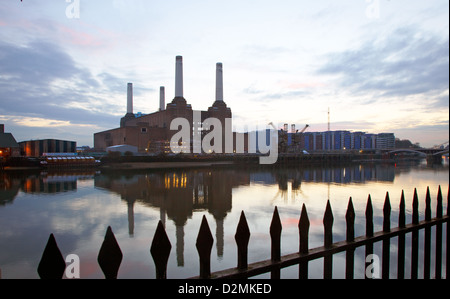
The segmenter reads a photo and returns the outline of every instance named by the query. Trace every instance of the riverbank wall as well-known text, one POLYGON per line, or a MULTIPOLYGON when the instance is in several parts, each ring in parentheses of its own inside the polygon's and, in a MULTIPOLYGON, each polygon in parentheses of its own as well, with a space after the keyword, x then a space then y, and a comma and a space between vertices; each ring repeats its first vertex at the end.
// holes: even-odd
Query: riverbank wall
MULTIPOLYGON (((221 167, 238 165, 243 166, 260 165, 260 155, 203 155, 199 156, 193 155, 177 155, 173 156, 121 156, 117 157, 105 156, 99 159, 98 163, 85 165, 64 164, 54 165, 42 164, 40 159, 21 157, 3 161, 0 166, 2 171, 9 170, 34 169, 55 169, 94 168, 102 170, 125 170, 148 169, 182 168, 205 167, 221 167)), ((300 165, 310 166, 339 165, 353 163, 376 163, 383 162, 388 163, 397 161, 391 159, 387 159, 381 155, 374 154, 328 153, 304 154, 299 155, 291 154, 280 154, 276 163, 269 165, 262 165, 260 166, 274 167, 286 165, 300 165)))

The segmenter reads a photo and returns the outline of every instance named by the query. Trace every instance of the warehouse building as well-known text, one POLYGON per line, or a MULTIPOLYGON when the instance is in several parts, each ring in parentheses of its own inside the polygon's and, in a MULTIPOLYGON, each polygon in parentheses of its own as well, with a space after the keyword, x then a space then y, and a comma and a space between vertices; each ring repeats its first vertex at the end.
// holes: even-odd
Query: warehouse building
POLYGON ((72 141, 68 141, 52 139, 47 139, 45 140, 38 140, 24 141, 19 143, 20 147, 20 151, 22 156, 31 157, 41 157, 47 154, 75 154, 77 146, 76 147, 76 142, 72 141))

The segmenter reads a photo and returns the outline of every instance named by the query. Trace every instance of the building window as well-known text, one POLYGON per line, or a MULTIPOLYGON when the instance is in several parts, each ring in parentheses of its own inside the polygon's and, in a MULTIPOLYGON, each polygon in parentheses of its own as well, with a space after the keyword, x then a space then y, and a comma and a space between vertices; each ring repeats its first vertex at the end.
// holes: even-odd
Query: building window
POLYGON ((141 133, 147 133, 147 128, 141 128, 141 133))

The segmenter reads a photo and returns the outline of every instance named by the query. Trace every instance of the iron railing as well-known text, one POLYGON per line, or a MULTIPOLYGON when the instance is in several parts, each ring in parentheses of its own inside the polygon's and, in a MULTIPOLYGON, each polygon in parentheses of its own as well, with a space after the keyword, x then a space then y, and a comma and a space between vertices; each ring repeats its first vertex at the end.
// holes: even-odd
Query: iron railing
MULTIPOLYGON (((203 218, 196 242, 200 265, 199 276, 191 277, 195 279, 222 279, 226 278, 243 279, 271 272, 271 278, 276 279, 280 278, 280 269, 299 264, 299 278, 307 280, 309 262, 323 257, 323 278, 331 280, 333 269, 333 255, 342 252, 346 254, 345 278, 353 280, 355 268, 354 258, 356 249, 364 246, 366 257, 373 255, 375 242, 382 242, 382 249, 380 278, 386 279, 390 278, 391 239, 397 237, 397 279, 405 279, 405 236, 411 233, 411 278, 416 280, 419 276, 419 231, 424 230, 423 255, 423 278, 448 278, 449 264, 448 250, 449 246, 449 209, 447 193, 447 215, 443 215, 443 201, 441 187, 438 188, 436 214, 432 219, 431 196, 428 187, 425 200, 425 219, 419 222, 419 200, 415 189, 412 204, 412 223, 406 225, 405 198, 402 191, 399 209, 398 227, 391 228, 391 206, 389 194, 387 193, 383 209, 383 231, 374 232, 374 220, 372 201, 369 194, 365 214, 366 232, 364 236, 355 237, 355 213, 352 200, 350 197, 346 214, 346 240, 333 243, 333 228, 334 218, 330 202, 328 201, 323 220, 324 230, 324 244, 320 247, 309 249, 309 234, 310 222, 305 204, 303 205, 299 222, 299 252, 281 256, 281 238, 282 228, 278 208, 275 208, 270 228, 271 246, 271 258, 267 260, 248 264, 248 246, 251 234, 244 211, 242 212, 235 236, 237 247, 237 267, 217 272, 211 273, 211 252, 214 240, 205 215, 203 218), (434 251, 434 276, 431 272, 432 227, 435 227, 434 251), (446 223, 446 244, 443 243, 443 227, 446 223), (442 271, 444 252, 446 257, 445 275, 442 271)), ((111 227, 108 228, 98 256, 98 263, 107 279, 117 279, 123 255, 111 227)), ((41 279, 53 278, 62 279, 67 266, 52 233, 48 241, 38 268, 38 273, 41 279)), ((157 279, 167 279, 167 266, 172 246, 161 221, 160 221, 155 232, 150 251, 155 264, 157 279)))

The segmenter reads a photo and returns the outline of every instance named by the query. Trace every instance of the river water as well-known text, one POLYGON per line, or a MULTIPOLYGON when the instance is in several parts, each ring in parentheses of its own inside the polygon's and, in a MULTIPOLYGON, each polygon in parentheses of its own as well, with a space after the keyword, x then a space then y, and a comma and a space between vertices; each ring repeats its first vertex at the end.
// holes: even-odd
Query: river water
MULTIPOLYGON (((0 268, 3 279, 38 278, 37 268, 49 236, 52 232, 64 257, 75 253, 80 259, 80 277, 87 279, 104 278, 96 259, 108 226, 112 228, 124 256, 117 278, 155 278, 154 263, 150 254, 150 247, 159 221, 163 222, 172 246, 168 267, 168 278, 186 278, 199 275, 199 262, 195 244, 203 215, 207 218, 214 240, 211 261, 212 272, 235 267, 237 261, 234 237, 241 212, 245 213, 251 234, 249 245, 249 263, 270 259, 270 240, 269 229, 274 208, 278 207, 283 228, 282 237, 282 255, 297 252, 299 247, 298 222, 302 206, 306 205, 310 221, 310 248, 323 246, 323 217, 327 202, 331 203, 334 219, 334 242, 345 240, 345 216, 349 198, 352 198, 356 214, 356 237, 365 234, 365 208, 370 193, 374 209, 375 232, 382 230, 382 210, 386 195, 390 197, 392 209, 392 227, 397 227, 398 209, 401 193, 404 189, 406 203, 407 223, 411 223, 413 191, 416 187, 419 197, 420 220, 424 219, 426 190, 430 188, 434 218, 438 188, 442 187, 444 198, 444 211, 447 211, 447 196, 449 180, 449 164, 447 159, 441 166, 427 166, 426 162, 404 162, 396 164, 367 164, 331 167, 233 167, 112 172, 91 171, 71 172, 0 172, 0 268)), ((355 251, 355 278, 364 278, 364 247, 355 251)), ((344 278, 345 253, 334 256, 333 277, 344 278)), ((322 278, 323 260, 310 262, 309 278, 322 278)), ((281 278, 298 278, 298 265, 282 271, 281 278)), ((381 255, 381 246, 375 243, 375 254, 381 255)), ((391 266, 391 276, 396 277, 396 264, 391 266)), ((397 242, 393 239, 393 253, 397 242)), ((395 254, 390 263, 395 263, 395 254)), ((444 253, 443 259, 444 267, 446 258, 444 253)))

